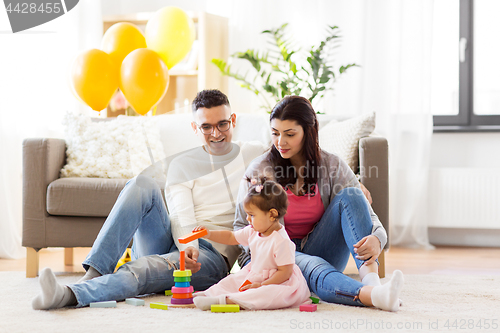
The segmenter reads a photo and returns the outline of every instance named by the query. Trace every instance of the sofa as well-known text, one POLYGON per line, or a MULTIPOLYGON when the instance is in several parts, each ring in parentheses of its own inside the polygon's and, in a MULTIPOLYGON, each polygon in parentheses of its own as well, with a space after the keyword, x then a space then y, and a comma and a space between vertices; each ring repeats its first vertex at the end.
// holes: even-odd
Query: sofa
MULTIPOLYGON (((128 179, 115 179, 91 177, 61 177, 61 171, 67 160, 67 141, 59 138, 28 138, 23 143, 23 228, 22 245, 27 248, 26 277, 36 277, 38 273, 38 251, 43 248, 56 247, 65 247, 65 265, 72 265, 72 249, 76 247, 91 247, 115 202, 128 179)), ((371 193, 373 200, 372 207, 389 233, 389 221, 388 144, 386 138, 371 134, 356 141, 358 149, 358 164, 354 171, 359 171, 361 181, 371 193)), ((191 116, 187 114, 153 116, 167 157, 199 145, 199 140, 192 132, 190 126, 191 116)), ((255 140, 270 144, 269 120, 267 114, 237 114, 237 123, 232 140, 246 141, 255 140)), ((332 117, 324 116, 319 118, 320 130, 332 121, 332 117)), ((379 259, 381 277, 385 276, 384 250, 379 259)), ((385 248, 389 247, 389 240, 385 248)))

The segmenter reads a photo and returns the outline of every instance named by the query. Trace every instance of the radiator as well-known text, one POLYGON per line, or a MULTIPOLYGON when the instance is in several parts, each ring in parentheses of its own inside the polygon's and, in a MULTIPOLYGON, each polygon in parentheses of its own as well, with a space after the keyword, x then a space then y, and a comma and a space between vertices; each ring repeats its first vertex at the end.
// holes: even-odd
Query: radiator
POLYGON ((428 190, 429 204, 428 227, 447 228, 496 229, 500 229, 500 168, 436 168, 430 169, 428 190))

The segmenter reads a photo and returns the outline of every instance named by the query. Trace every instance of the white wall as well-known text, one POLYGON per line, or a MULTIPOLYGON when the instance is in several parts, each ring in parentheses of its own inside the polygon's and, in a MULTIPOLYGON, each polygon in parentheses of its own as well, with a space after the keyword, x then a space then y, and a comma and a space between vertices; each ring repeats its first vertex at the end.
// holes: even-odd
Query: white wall
MULTIPOLYGON (((481 221, 489 214, 482 211, 495 209, 499 206, 498 198, 500 190, 500 133, 435 133, 433 137, 430 162, 431 174, 445 172, 451 168, 457 170, 458 174, 468 174, 472 171, 477 174, 477 179, 482 179, 483 190, 470 193, 457 193, 460 202, 467 202, 467 211, 460 216, 444 216, 439 213, 440 206, 448 198, 436 198, 435 193, 429 193, 428 197, 443 201, 432 203, 429 214, 429 238, 431 243, 444 245, 499 246, 500 242, 500 216, 489 216, 488 220, 481 221), (476 210, 478 214, 471 214, 468 210, 476 210), (438 215, 442 220, 436 220, 438 215), (486 181, 483 180, 486 173, 486 181), (455 220, 449 222, 450 218, 455 220)), ((447 189, 441 189, 444 194, 447 189)), ((434 188, 430 184, 429 189, 434 188)))
MULTIPOLYGON (((221 0, 170 1, 148 0, 105 0, 102 6, 103 16, 127 14, 136 12, 155 11, 165 6, 178 6, 187 11, 204 11, 229 18, 229 54, 250 49, 265 49, 268 40, 265 35, 260 34, 263 30, 277 28, 288 21, 290 34, 296 39, 297 45, 302 47, 304 52, 316 45, 324 38, 327 25, 336 25, 340 27, 342 38, 341 47, 337 53, 336 68, 351 63, 363 64, 360 39, 362 25, 351 18, 362 20, 363 15, 344 15, 348 12, 362 12, 364 7, 362 1, 349 2, 336 0, 332 1, 318 0, 303 1, 299 0, 276 0, 272 1, 264 0, 241 1, 221 0)), ((325 96, 325 104, 316 106, 320 111, 342 115, 347 114, 351 115, 360 113, 361 102, 358 97, 362 88, 358 83, 362 68, 351 68, 348 72, 339 78, 335 91, 325 96)), ((230 79, 228 93, 233 109, 239 112, 261 112, 259 98, 252 93, 239 87, 234 80, 230 79)), ((250 68, 245 61, 235 59, 233 69, 241 69, 240 73, 243 74, 250 68)))
POLYGON ((451 167, 460 168, 500 168, 500 132, 493 133, 433 133, 430 165, 431 168, 447 168, 451 167))

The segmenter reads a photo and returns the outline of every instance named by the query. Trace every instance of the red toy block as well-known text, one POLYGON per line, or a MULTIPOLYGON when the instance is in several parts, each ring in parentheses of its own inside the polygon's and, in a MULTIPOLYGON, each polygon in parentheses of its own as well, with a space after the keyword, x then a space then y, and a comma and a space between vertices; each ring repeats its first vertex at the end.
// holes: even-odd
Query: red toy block
POLYGON ((173 286, 171 289, 172 293, 175 294, 191 293, 195 291, 194 290, 193 286, 187 287, 177 287, 173 286))
POLYGON ((317 305, 315 304, 301 304, 299 310, 305 312, 315 312, 317 309, 317 305))
POLYGON ((183 237, 179 238, 178 239, 179 242, 183 244, 186 244, 192 241, 202 237, 208 234, 207 230, 206 229, 202 229, 202 230, 197 231, 183 237))
POLYGON ((183 271, 185 270, 185 251, 180 251, 180 262, 179 260, 180 266, 180 270, 183 271))
POLYGON ((247 285, 252 284, 252 282, 248 280, 244 280, 246 281, 240 286, 239 291, 241 292, 245 290, 242 290, 243 287, 247 285))
POLYGON ((192 293, 173 293, 172 298, 179 299, 192 299, 193 297, 192 293))

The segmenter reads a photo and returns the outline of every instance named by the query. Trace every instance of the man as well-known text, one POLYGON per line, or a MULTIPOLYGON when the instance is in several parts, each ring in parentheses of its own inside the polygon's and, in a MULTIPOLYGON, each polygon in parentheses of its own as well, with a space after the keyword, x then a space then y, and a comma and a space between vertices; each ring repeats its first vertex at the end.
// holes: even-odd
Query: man
POLYGON ((173 158, 168 167, 165 194, 167 205, 163 201, 160 188, 152 178, 142 175, 130 180, 122 191, 83 264, 87 271, 79 283, 66 286, 59 285, 52 271, 48 268, 42 271, 39 279, 42 292, 32 300, 33 309, 51 309, 72 305, 85 306, 92 302, 119 300, 143 294, 159 292, 169 289, 174 285, 173 270, 178 269, 179 250, 185 250, 186 269, 190 269, 193 274, 191 282, 195 290, 205 290, 227 275, 239 252, 236 246, 214 245, 202 238, 185 245, 179 244, 177 238, 191 231, 194 226, 202 224, 213 230, 231 230, 234 217, 236 193, 247 165, 265 151, 261 143, 231 143, 232 135, 236 122, 236 116, 232 113, 227 97, 218 90, 205 90, 198 93, 193 103, 193 116, 192 129, 201 140, 204 146, 180 154, 173 158), (120 267, 117 272, 113 273, 116 264, 133 237, 132 256, 134 260, 120 267))

